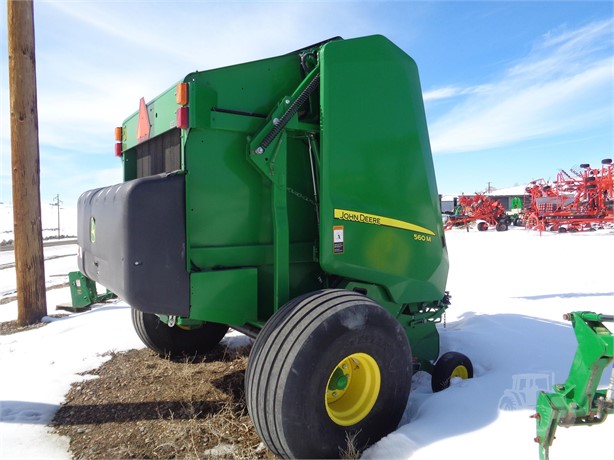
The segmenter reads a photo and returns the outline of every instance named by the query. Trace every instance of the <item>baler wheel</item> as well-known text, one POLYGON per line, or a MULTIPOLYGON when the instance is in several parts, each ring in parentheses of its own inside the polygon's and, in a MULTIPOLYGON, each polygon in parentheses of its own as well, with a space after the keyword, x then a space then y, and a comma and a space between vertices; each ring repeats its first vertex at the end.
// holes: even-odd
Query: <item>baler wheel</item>
POLYGON ((212 350, 222 339, 228 330, 228 325, 216 323, 203 323, 202 327, 195 329, 184 329, 177 326, 170 327, 154 314, 148 313, 132 308, 132 321, 137 334, 146 346, 161 356, 170 357, 204 354, 212 350))
POLYGON ((488 223, 484 222, 479 222, 477 225, 478 232, 479 231, 487 231, 489 226, 488 227, 488 223))
POLYGON ((456 352, 447 352, 439 358, 435 365, 432 376, 432 391, 437 392, 449 387, 452 378, 458 377, 464 380, 473 377, 473 366, 469 358, 464 354, 456 352))
POLYGON ((504 222, 499 222, 496 226, 496 231, 500 232, 503 231, 507 231, 508 229, 508 227, 506 223, 504 222))
POLYGON ((248 409, 258 433, 270 450, 282 458, 339 458, 341 450, 347 447, 347 436, 355 435, 354 444, 360 451, 395 430, 404 412, 411 385, 412 363, 410 347, 400 323, 386 310, 365 296, 346 290, 322 290, 300 297, 290 302, 273 315, 259 334, 251 351, 246 372, 246 396, 248 409))

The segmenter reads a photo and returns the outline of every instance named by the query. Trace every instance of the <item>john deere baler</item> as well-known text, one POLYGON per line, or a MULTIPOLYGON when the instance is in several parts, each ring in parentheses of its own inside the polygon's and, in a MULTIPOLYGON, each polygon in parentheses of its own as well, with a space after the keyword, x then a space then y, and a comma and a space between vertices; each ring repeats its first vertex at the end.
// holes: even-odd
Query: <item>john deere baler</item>
POLYGON ((345 445, 347 434, 356 434, 355 444, 362 449, 395 429, 405 409, 413 368, 433 372, 433 389, 445 388, 452 376, 471 377, 471 362, 460 353, 445 354, 434 367, 440 349, 436 327, 449 303, 446 287, 448 260, 417 67, 408 55, 381 35, 347 40, 334 39, 278 57, 189 74, 176 85, 147 103, 142 99, 139 110, 118 127, 116 151, 124 163, 124 183, 83 193, 79 201, 79 267, 83 274, 109 288, 130 304, 136 331, 147 346, 161 354, 206 353, 218 344, 230 326, 255 338, 246 375, 246 400, 258 433, 273 452, 282 457, 335 457, 345 445))

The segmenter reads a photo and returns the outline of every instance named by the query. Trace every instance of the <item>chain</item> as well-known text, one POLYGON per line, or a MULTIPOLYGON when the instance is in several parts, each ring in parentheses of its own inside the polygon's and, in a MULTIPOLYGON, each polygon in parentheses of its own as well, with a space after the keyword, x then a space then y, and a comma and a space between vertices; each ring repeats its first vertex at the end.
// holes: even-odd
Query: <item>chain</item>
POLYGON ((315 207, 316 205, 315 201, 309 197, 295 190, 290 187, 287 187, 287 191, 291 194, 307 202, 313 206, 315 207))

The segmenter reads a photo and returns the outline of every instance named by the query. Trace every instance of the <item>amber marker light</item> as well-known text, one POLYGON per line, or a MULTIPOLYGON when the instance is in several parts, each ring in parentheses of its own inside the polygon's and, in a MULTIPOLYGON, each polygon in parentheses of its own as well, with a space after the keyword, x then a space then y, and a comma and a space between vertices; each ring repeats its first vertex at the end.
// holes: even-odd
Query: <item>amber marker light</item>
POLYGON ((121 157, 122 153, 122 127, 116 127, 114 133, 115 131, 115 142, 116 140, 115 147, 115 156, 120 157, 121 157))
POLYGON ((188 101, 188 84, 186 83, 179 83, 176 88, 176 100, 177 104, 183 106, 187 105, 188 101))

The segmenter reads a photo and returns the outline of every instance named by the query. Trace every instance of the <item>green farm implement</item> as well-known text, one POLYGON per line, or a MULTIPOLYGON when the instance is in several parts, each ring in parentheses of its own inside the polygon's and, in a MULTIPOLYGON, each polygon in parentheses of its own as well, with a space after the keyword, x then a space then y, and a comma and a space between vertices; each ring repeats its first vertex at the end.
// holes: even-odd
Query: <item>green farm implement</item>
POLYGON ((123 161, 124 183, 83 193, 79 200, 79 271, 110 289, 131 306, 135 330, 146 345, 162 355, 207 353, 221 341, 229 327, 255 338, 245 378, 247 405, 257 431, 270 450, 281 457, 331 458, 339 456, 348 436, 355 435, 355 445, 361 450, 396 429, 406 407, 413 370, 431 371, 434 391, 448 387, 451 377, 472 378, 472 363, 461 353, 449 352, 440 357, 437 326, 450 302, 446 289, 448 259, 417 66, 407 54, 381 35, 345 40, 337 38, 277 57, 191 74, 147 104, 142 98, 139 109, 116 130, 116 153, 123 161))
POLYGON ((78 271, 68 273, 69 279, 69 283, 71 295, 71 303, 58 305, 57 308, 74 312, 87 310, 93 304, 105 302, 118 296, 108 290, 100 295, 97 291, 96 282, 88 278, 78 271))
POLYGON ((574 312, 564 316, 571 322, 578 341, 578 346, 568 378, 564 384, 555 384, 553 393, 540 392, 537 402, 537 412, 534 416, 537 424, 537 435, 535 440, 540 446, 540 460, 549 459, 549 449, 555 438, 555 433, 558 426, 564 427, 599 424, 604 422, 609 414, 614 414, 614 367, 607 390, 597 390, 603 372, 614 360, 614 335, 604 326, 603 322, 614 322, 614 315, 603 315, 590 312, 574 312))

